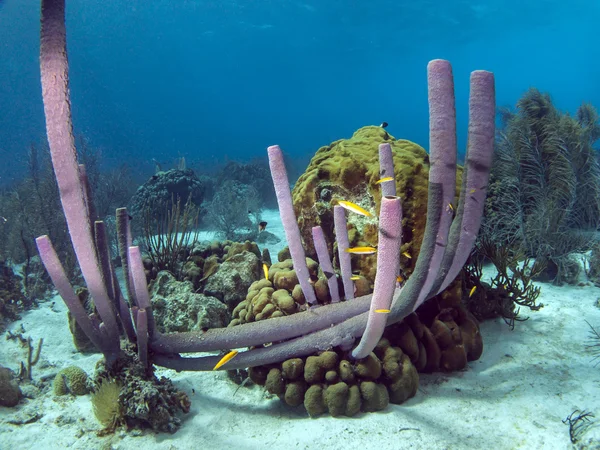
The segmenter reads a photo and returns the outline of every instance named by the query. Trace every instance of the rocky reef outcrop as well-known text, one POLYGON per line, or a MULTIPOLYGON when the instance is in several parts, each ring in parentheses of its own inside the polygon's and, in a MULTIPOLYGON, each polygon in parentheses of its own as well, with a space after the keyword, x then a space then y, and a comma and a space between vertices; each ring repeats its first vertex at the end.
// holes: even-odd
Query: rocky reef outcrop
POLYGON ((204 176, 198 177, 192 169, 172 169, 165 171, 160 171, 151 176, 146 182, 139 187, 130 202, 128 209, 130 213, 134 218, 133 225, 137 229, 141 226, 144 217, 149 214, 153 217, 159 217, 165 214, 165 209, 170 208, 171 202, 180 199, 183 204, 189 200, 199 208, 207 197, 211 196, 214 187, 212 179, 204 176))

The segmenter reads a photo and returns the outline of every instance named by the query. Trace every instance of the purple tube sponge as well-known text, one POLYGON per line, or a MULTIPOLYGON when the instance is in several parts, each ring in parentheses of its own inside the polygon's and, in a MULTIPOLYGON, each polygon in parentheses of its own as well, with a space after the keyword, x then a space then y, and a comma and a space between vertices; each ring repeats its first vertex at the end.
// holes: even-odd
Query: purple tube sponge
POLYGON ((66 49, 66 32, 64 18, 64 0, 42 0, 40 64, 41 80, 47 136, 63 209, 75 253, 88 289, 102 320, 106 343, 103 347, 107 350, 107 358, 119 352, 119 329, 116 316, 109 298, 93 239, 86 191, 81 181, 74 140, 68 84, 68 65, 66 49))
POLYGON ((313 241, 319 264, 327 280, 332 303, 339 302, 340 298, 336 274, 332 264, 324 234, 322 228, 319 226, 314 226, 312 230, 313 241))
POLYGON ((380 175, 380 179, 391 177, 392 180, 381 182, 381 188, 382 196, 396 196, 396 183, 392 149, 390 143, 384 143, 379 145, 378 149, 379 151, 380 175))
POLYGON ((480 228, 488 185, 493 153, 495 130, 495 85, 493 73, 479 70, 471 73, 470 82, 469 117, 468 143, 462 187, 456 216, 453 221, 448 240, 449 249, 445 254, 437 279, 428 297, 430 297, 444 290, 456 277, 464 265, 471 251, 480 228))
MULTIPOLYGON (((452 70, 450 63, 444 60, 433 60, 428 65, 428 82, 430 141, 430 162, 429 183, 440 184, 443 205, 435 232, 436 240, 425 280, 414 309, 416 309, 426 300, 435 282, 446 250, 448 233, 452 222, 454 211, 452 204, 454 200, 456 187, 456 160, 457 156, 455 100, 452 70)), ((429 221, 427 225, 432 225, 429 221)))
POLYGON ((346 251, 349 247, 349 241, 347 229, 346 211, 342 206, 336 205, 334 208, 334 226, 336 239, 338 247, 338 254, 340 269, 344 290, 344 298, 347 300, 354 298, 354 284, 351 279, 352 275, 351 255, 346 251))
POLYGON ((128 248, 128 257, 135 295, 137 301, 138 313, 144 309, 147 323, 146 330, 149 337, 151 340, 156 332, 155 326, 149 294, 146 281, 146 277, 143 266, 140 249, 136 245, 128 248))
POLYGON ((113 350, 104 339, 103 335, 100 331, 99 324, 90 317, 72 287, 55 250, 48 236, 44 235, 36 239, 36 243, 40 257, 55 287, 71 313, 85 334, 100 351, 110 354, 113 350))
POLYGON ((137 302, 135 298, 132 275, 129 269, 129 254, 128 250, 132 245, 132 238, 129 214, 126 208, 118 208, 116 211, 116 221, 118 249, 122 267, 125 275, 125 286, 130 306, 136 306, 137 302))
POLYGON ((268 157, 272 177, 281 218, 293 263, 293 266, 296 273, 306 301, 311 305, 315 304, 317 300, 313 289, 309 281, 310 277, 306 261, 306 257, 302 242, 301 236, 294 211, 292 198, 282 152, 278 145, 268 147, 268 157))
POLYGON ((144 308, 140 308, 136 314, 136 326, 137 336, 138 356, 140 361, 144 367, 148 367, 148 317, 147 312, 144 308))
POLYGON ((368 356, 373 350, 382 336, 387 323, 387 317, 390 310, 399 270, 400 252, 402 232, 402 211, 401 202, 398 197, 382 197, 379 221, 379 229, 377 263, 377 271, 374 284, 374 289, 366 328, 358 345, 352 352, 352 357, 359 359, 368 356))

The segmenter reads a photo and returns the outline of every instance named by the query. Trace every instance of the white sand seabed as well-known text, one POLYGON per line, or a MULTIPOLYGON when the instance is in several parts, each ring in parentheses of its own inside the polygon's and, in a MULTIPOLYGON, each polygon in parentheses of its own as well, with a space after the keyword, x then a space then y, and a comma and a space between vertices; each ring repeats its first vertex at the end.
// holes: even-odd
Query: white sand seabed
MULTIPOLYGON (((194 449, 375 449, 573 449, 569 439, 569 427, 561 422, 575 409, 586 409, 600 418, 600 366, 596 367, 585 345, 589 343, 589 328, 585 320, 600 329, 600 310, 596 306, 600 289, 593 287, 559 287, 541 283, 542 291, 539 301, 545 305, 539 312, 521 311, 531 319, 517 324, 513 332, 501 319, 481 323, 484 351, 480 359, 469 363, 465 371, 454 373, 421 374, 418 395, 401 405, 391 405, 380 413, 360 414, 355 418, 308 417, 303 408, 290 408, 275 397, 267 395, 261 386, 239 387, 222 372, 177 372, 159 368, 156 375, 171 378, 177 387, 188 393, 192 402, 191 412, 184 416, 181 429, 173 435, 134 431, 118 431, 115 435, 101 438, 95 434, 101 428, 93 414, 89 396, 54 398, 49 381, 35 398, 23 400, 17 408, 0 408, 0 449, 129 449, 136 448, 169 450, 194 449), (31 424, 17 426, 6 422, 36 413, 40 418, 31 424)), ((100 355, 81 355, 75 351, 66 321, 66 307, 60 298, 55 298, 26 313, 8 329, 15 331, 23 325, 26 335, 36 341, 43 336, 44 344, 40 361, 33 369, 34 380, 50 376, 68 365, 79 365, 91 375, 100 355)), ((0 364, 16 369, 25 356, 17 342, 3 339, 0 343, 0 364)), ((589 429, 582 439, 583 448, 600 449, 600 429, 598 425, 589 429)), ((281 236, 273 218, 267 229, 281 236)))

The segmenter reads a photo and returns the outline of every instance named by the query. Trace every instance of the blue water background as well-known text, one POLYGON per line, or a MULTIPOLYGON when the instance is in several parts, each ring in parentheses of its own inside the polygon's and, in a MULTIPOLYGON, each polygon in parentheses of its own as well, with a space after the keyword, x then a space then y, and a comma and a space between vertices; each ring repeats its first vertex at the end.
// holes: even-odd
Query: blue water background
MULTIPOLYGON (((105 1, 67 0, 68 44, 75 129, 101 150, 105 164, 114 166, 124 162, 152 171, 152 158, 165 163, 184 155, 188 162, 209 170, 229 159, 244 160, 265 156, 265 147, 278 142, 287 152, 298 174, 317 148, 336 139, 347 137, 358 127, 388 121, 391 134, 428 146, 426 63, 433 58, 447 58, 453 63, 456 85, 460 149, 466 145, 468 81, 470 71, 482 68, 496 73, 498 105, 513 105, 530 85, 551 93, 558 108, 573 111, 585 100, 600 107, 600 51, 598 41, 600 2, 589 0, 426 1, 384 0, 196 0, 109 0, 105 1)), ((4 0, 0 5, 0 186, 24 174, 27 146, 45 139, 39 76, 39 2, 32 0, 4 0)))

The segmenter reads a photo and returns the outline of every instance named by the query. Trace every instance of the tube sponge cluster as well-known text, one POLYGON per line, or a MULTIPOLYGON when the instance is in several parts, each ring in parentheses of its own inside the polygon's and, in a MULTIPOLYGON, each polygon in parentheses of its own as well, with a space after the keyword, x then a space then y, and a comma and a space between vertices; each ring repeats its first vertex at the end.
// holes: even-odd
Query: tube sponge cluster
MULTIPOLYGON (((79 302, 47 235, 37 239, 40 256, 60 294, 83 331, 104 354, 108 366, 112 366, 123 352, 120 343, 120 329, 137 348, 139 359, 146 368, 152 363, 180 370, 212 370, 220 360, 216 356, 183 358, 180 353, 254 347, 239 353, 222 368, 231 369, 273 364, 292 358, 309 356, 336 347, 349 350, 365 332, 372 303, 369 296, 335 303, 288 316, 199 333, 181 333, 161 334, 156 329, 139 248, 132 245, 127 210, 117 210, 119 251, 126 276, 127 302, 122 294, 111 263, 105 226, 102 221, 92 222, 94 211, 85 169, 77 163, 70 107, 64 14, 64 0, 43 0, 40 59, 42 88, 48 140, 69 232, 80 267, 99 316, 90 316, 79 302)), ((412 274, 402 289, 395 289, 386 321, 369 330, 364 353, 376 347, 376 338, 384 327, 400 322, 424 301, 445 289, 456 276, 468 257, 479 229, 487 188, 494 137, 495 94, 493 74, 483 71, 472 72, 470 83, 468 147, 460 199, 455 210, 450 203, 455 191, 456 120, 454 106, 454 85, 450 63, 436 59, 428 64, 428 78, 430 111, 431 165, 428 187, 427 221, 419 254, 412 274)), ((268 148, 271 171, 295 272, 306 302, 310 305, 316 304, 316 295, 310 279, 300 232, 296 221, 289 184, 280 148, 274 145, 268 148)), ((389 302, 389 295, 377 287, 373 296, 383 295, 389 302)), ((380 168, 373 176, 382 177, 380 168)), ((386 273, 386 280, 396 273, 386 273)))

